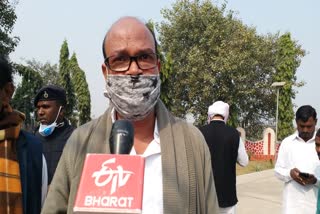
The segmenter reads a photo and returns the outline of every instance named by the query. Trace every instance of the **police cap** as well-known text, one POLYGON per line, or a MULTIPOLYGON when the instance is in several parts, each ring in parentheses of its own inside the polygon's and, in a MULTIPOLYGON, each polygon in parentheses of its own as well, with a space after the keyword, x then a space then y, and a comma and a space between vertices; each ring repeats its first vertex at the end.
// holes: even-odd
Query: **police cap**
POLYGON ((40 101, 48 101, 57 100, 61 102, 64 106, 66 103, 66 93, 64 89, 58 86, 54 85, 49 85, 40 89, 36 95, 34 99, 34 106, 37 106, 37 103, 40 101))

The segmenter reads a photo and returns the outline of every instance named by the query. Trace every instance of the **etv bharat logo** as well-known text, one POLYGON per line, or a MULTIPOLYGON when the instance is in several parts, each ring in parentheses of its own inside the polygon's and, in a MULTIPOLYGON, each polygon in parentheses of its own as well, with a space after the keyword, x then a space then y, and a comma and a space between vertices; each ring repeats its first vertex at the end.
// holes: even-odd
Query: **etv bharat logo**
POLYGON ((121 165, 118 165, 116 170, 114 170, 107 165, 112 164, 114 164, 116 161, 115 157, 102 163, 100 171, 97 171, 92 174, 92 177, 95 177, 95 184, 99 187, 105 186, 111 182, 112 182, 111 191, 110 189, 110 194, 113 194, 116 190, 117 189, 125 185, 129 179, 132 174, 134 174, 133 172, 129 171, 125 171, 121 165))

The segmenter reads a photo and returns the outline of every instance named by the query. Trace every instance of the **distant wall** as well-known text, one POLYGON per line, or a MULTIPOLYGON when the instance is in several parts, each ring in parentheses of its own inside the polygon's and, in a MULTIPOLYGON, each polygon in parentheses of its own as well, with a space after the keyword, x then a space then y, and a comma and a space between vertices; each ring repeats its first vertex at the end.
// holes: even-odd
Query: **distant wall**
POLYGON ((245 147, 248 154, 250 158, 250 160, 275 160, 278 153, 279 148, 280 144, 275 142, 275 133, 273 129, 269 128, 267 128, 264 130, 262 139, 257 141, 252 141, 245 139, 245 131, 242 127, 237 128, 237 129, 241 135, 242 140, 245 142, 245 147))

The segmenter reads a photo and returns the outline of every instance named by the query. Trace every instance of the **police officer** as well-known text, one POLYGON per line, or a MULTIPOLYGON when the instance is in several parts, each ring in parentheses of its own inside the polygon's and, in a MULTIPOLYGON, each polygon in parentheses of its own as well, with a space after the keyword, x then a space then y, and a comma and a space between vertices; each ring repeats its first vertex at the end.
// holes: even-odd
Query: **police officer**
POLYGON ((66 103, 66 94, 65 90, 57 86, 53 85, 49 85, 40 89, 36 95, 34 99, 34 104, 36 108, 37 114, 37 118, 40 124, 35 133, 41 140, 43 144, 43 152, 47 162, 48 170, 48 184, 50 185, 52 179, 64 147, 69 137, 74 129, 67 120, 64 116, 66 103))

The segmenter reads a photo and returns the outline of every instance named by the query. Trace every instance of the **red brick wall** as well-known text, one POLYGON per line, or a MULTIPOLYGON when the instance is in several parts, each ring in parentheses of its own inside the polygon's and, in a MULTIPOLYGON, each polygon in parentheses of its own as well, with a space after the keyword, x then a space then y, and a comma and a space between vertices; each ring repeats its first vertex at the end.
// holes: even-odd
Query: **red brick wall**
POLYGON ((279 150, 280 144, 278 143, 276 143, 276 149, 275 147, 276 153, 276 155, 264 155, 263 152, 263 140, 255 141, 255 142, 247 140, 246 139, 245 146, 246 150, 250 158, 250 160, 271 160, 269 159, 275 160, 279 150))

